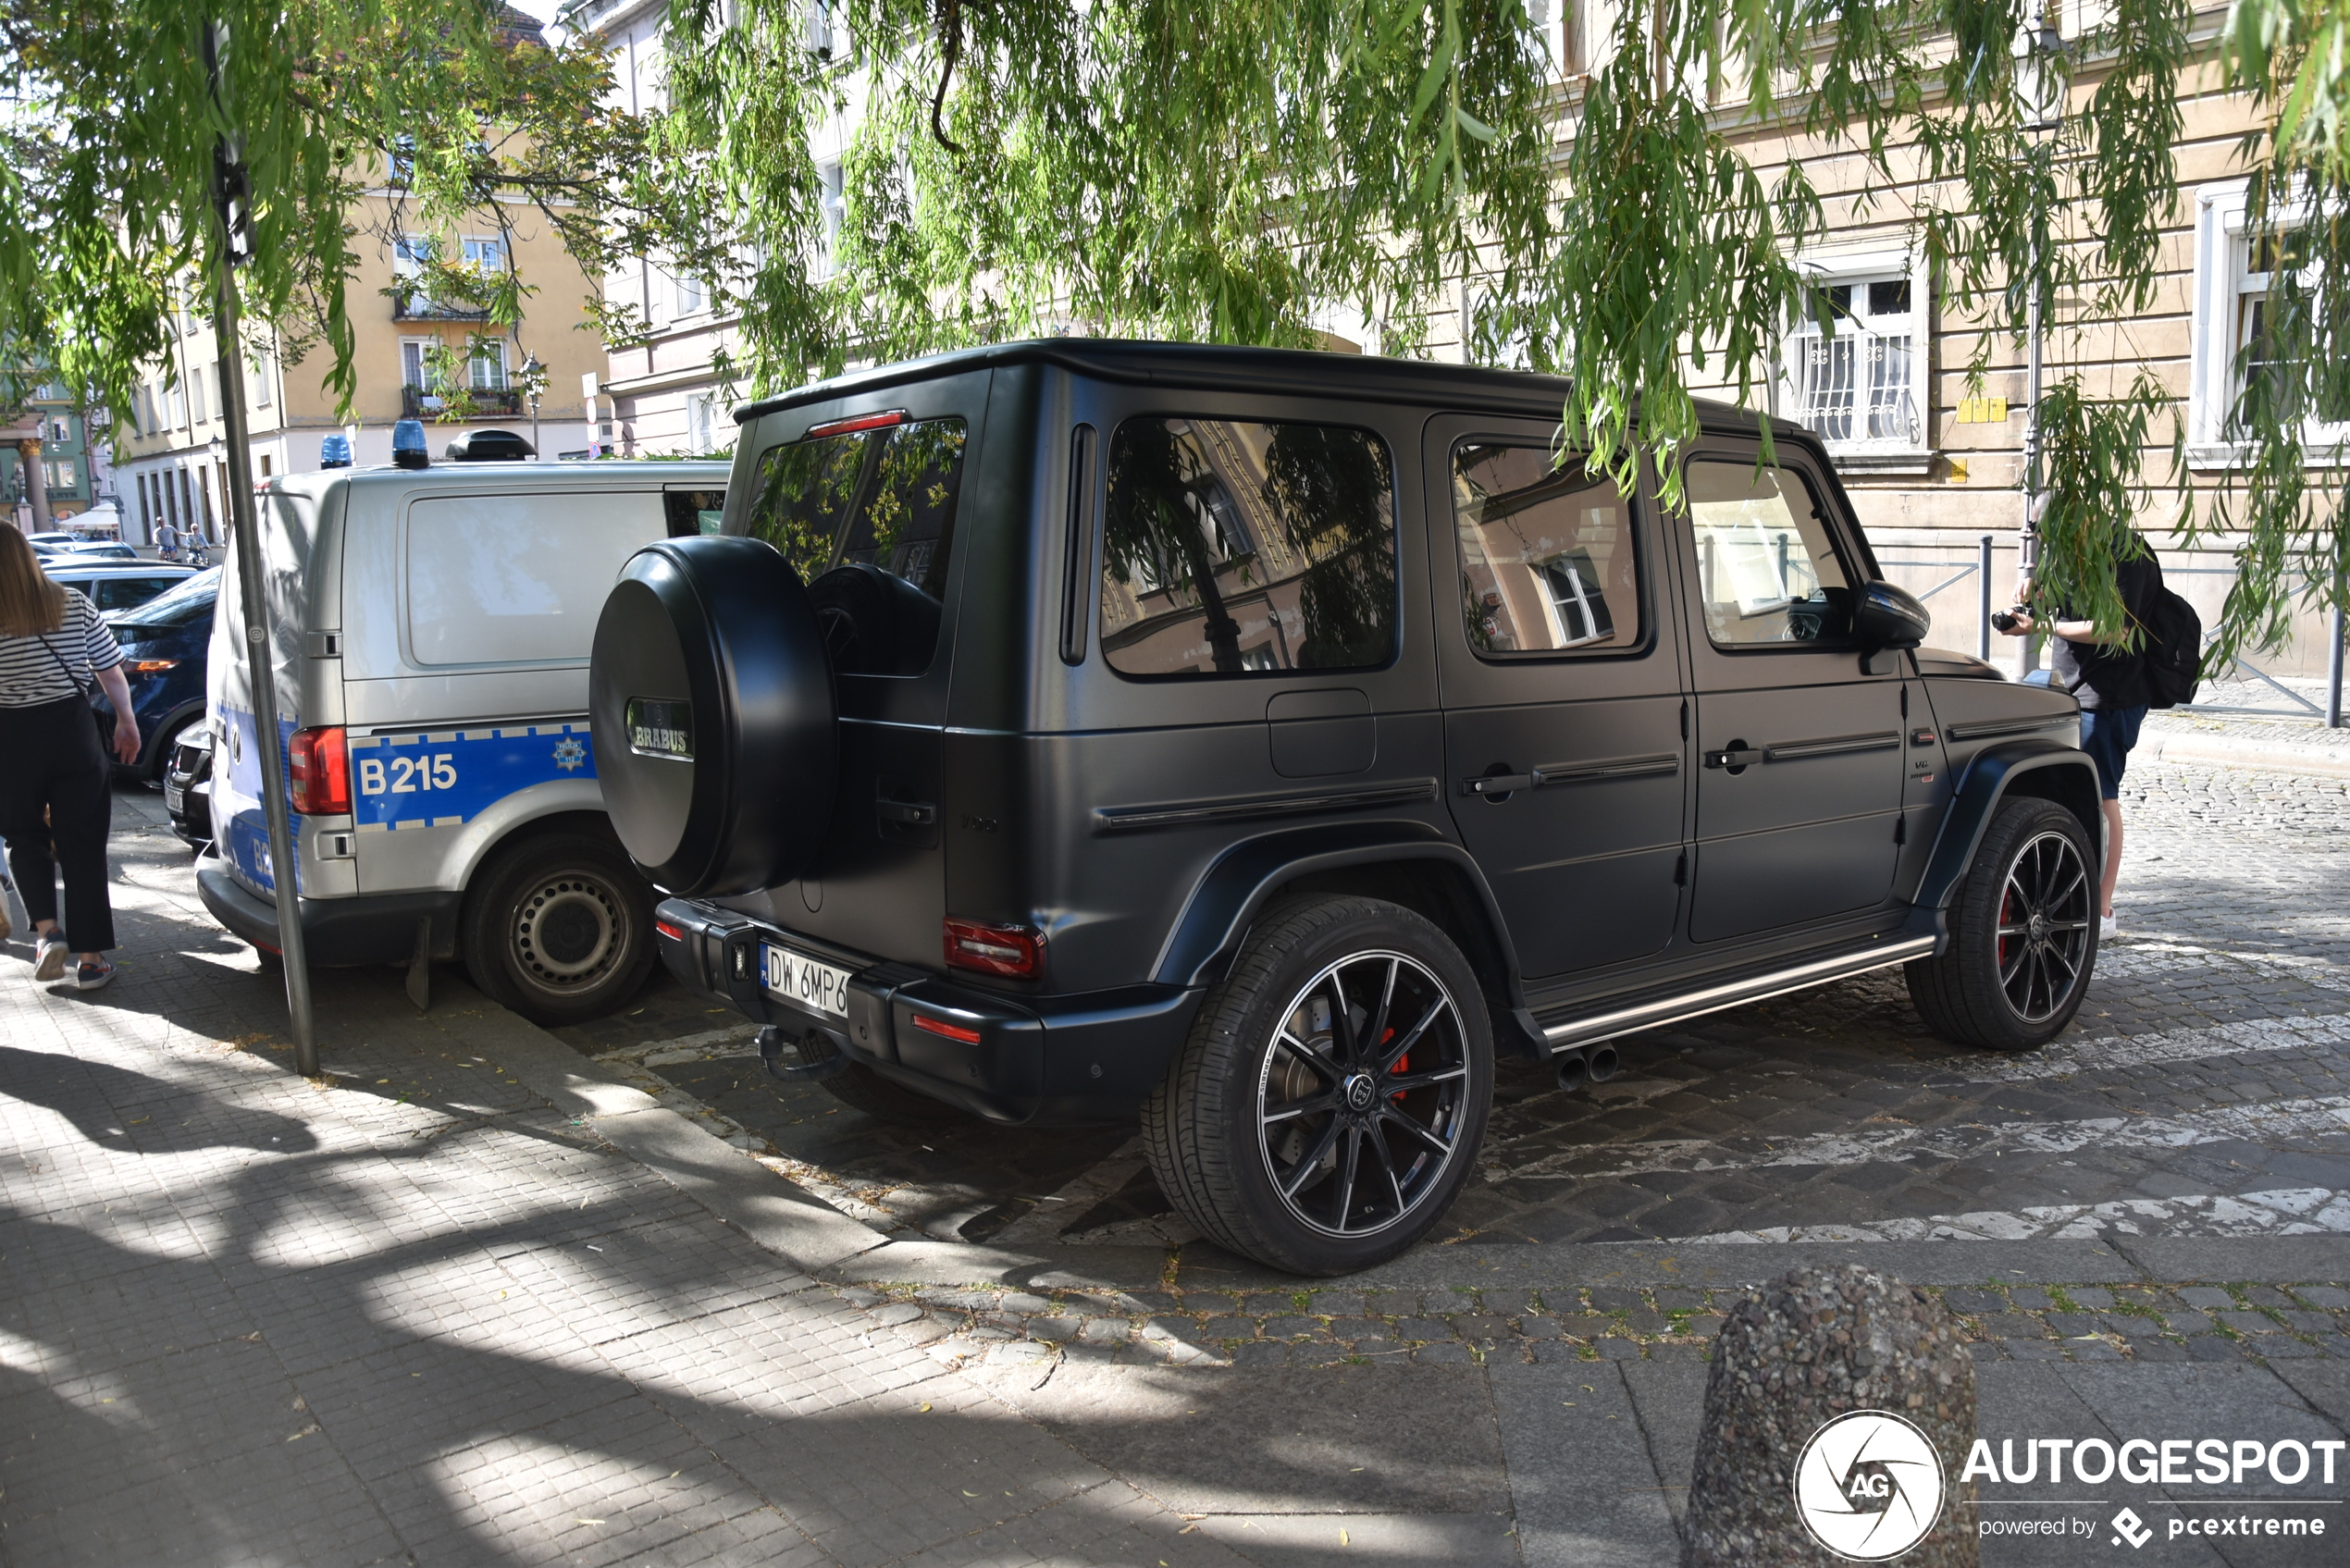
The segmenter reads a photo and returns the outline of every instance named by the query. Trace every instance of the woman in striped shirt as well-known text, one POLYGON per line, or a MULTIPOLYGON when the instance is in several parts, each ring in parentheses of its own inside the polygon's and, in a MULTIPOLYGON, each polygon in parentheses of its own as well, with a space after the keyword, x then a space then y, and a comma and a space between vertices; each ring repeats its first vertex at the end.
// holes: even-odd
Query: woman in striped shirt
POLYGON ((88 700, 93 687, 103 688, 114 710, 113 751, 126 765, 137 759, 140 741, 116 640, 84 595, 49 580, 21 531, 0 524, 0 830, 27 913, 36 926, 35 982, 62 979, 69 950, 78 953, 77 989, 96 990, 113 978, 114 967, 104 955, 116 945, 107 887, 106 847, 111 805, 109 772, 88 700), (65 925, 58 928, 56 883, 61 870, 65 887, 65 925))

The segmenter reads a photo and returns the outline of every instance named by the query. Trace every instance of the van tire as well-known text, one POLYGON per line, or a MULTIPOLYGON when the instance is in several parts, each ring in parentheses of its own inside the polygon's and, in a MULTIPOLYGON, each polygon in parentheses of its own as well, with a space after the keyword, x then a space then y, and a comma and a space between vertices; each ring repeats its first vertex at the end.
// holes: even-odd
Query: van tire
POLYGON ((1183 1051, 1143 1106, 1144 1153, 1167 1199, 1213 1241, 1229 1250, 1293 1274, 1322 1277, 1354 1272, 1398 1255, 1437 1228, 1475 1166, 1490 1107, 1494 1073, 1490 1021, 1477 974, 1455 945, 1424 916, 1381 899, 1344 896, 1295 899, 1262 911, 1228 978, 1207 993, 1183 1051), (1300 1040, 1318 1066, 1281 1045, 1300 1040), (1342 996, 1350 1022, 1334 1024, 1342 996))
POLYGON ((465 901, 459 936, 459 950, 475 986, 513 1011, 542 1026, 557 1027, 603 1017, 637 994, 654 964, 652 901, 643 880, 618 847, 582 833, 553 833, 527 838, 499 852, 475 878, 465 901))

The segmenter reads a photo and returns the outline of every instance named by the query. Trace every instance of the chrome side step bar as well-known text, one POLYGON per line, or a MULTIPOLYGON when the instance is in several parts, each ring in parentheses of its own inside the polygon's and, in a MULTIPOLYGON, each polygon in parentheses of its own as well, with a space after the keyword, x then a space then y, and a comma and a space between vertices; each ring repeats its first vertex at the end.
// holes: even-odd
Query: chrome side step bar
POLYGON ((1856 951, 1588 1018, 1543 1029, 1544 1039, 1552 1052, 1581 1047, 1632 1032, 1676 1022, 1929 956, 1939 940, 1932 935, 1874 944, 1856 951))

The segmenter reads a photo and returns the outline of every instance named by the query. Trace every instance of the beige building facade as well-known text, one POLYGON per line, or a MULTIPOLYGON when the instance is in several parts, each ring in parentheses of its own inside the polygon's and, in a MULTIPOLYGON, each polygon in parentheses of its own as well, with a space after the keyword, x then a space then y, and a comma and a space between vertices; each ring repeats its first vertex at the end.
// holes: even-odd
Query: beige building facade
MULTIPOLYGON (((328 354, 315 346, 295 360, 281 334, 249 325, 244 386, 254 476, 317 470, 326 437, 345 436, 357 466, 389 463, 395 422, 419 418, 433 459, 467 431, 499 427, 533 439, 534 419, 524 374, 534 357, 544 374, 533 443, 541 461, 588 456, 594 438, 582 380, 604 370, 603 343, 585 308, 598 288, 537 210, 517 198, 472 213, 451 232, 426 235, 416 229, 402 191, 388 179, 365 192, 352 213, 355 265, 348 285, 356 390, 347 416, 327 383, 328 354), (491 330, 482 312, 436 301, 403 282, 427 242, 439 255, 498 271, 512 266, 526 289, 521 323, 482 342, 491 330), (436 347, 454 361, 439 365, 436 347)), ((204 283, 192 278, 180 307, 171 312, 169 353, 146 368, 128 417, 117 422, 114 458, 129 535, 152 544, 162 525, 219 540, 230 473, 222 418, 217 339, 195 305, 204 283)))

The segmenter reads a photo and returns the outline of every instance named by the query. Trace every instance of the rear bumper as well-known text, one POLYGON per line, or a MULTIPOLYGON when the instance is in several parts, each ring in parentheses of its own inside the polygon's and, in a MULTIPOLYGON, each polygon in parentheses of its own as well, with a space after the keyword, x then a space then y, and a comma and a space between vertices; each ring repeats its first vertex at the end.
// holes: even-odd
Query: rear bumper
MULTIPOLYGON (((421 892, 299 901, 307 963, 329 967, 404 962, 414 955, 418 920, 432 921, 432 952, 436 957, 452 953, 460 894, 452 892, 421 892)), ((213 853, 198 859, 197 881, 204 905, 225 929, 249 943, 274 953, 282 951, 278 907, 238 883, 213 853)))
POLYGON ((731 1005, 747 1017, 798 1034, 815 1031, 852 1059, 911 1089, 1001 1124, 1065 1125, 1129 1119, 1176 1059, 1204 992, 1157 983, 1064 996, 1007 994, 904 964, 880 963, 711 905, 672 898, 658 907, 659 948, 671 972, 688 988, 731 1005), (779 943, 851 971, 845 1017, 827 1014, 766 993, 761 982, 760 943, 779 943))

